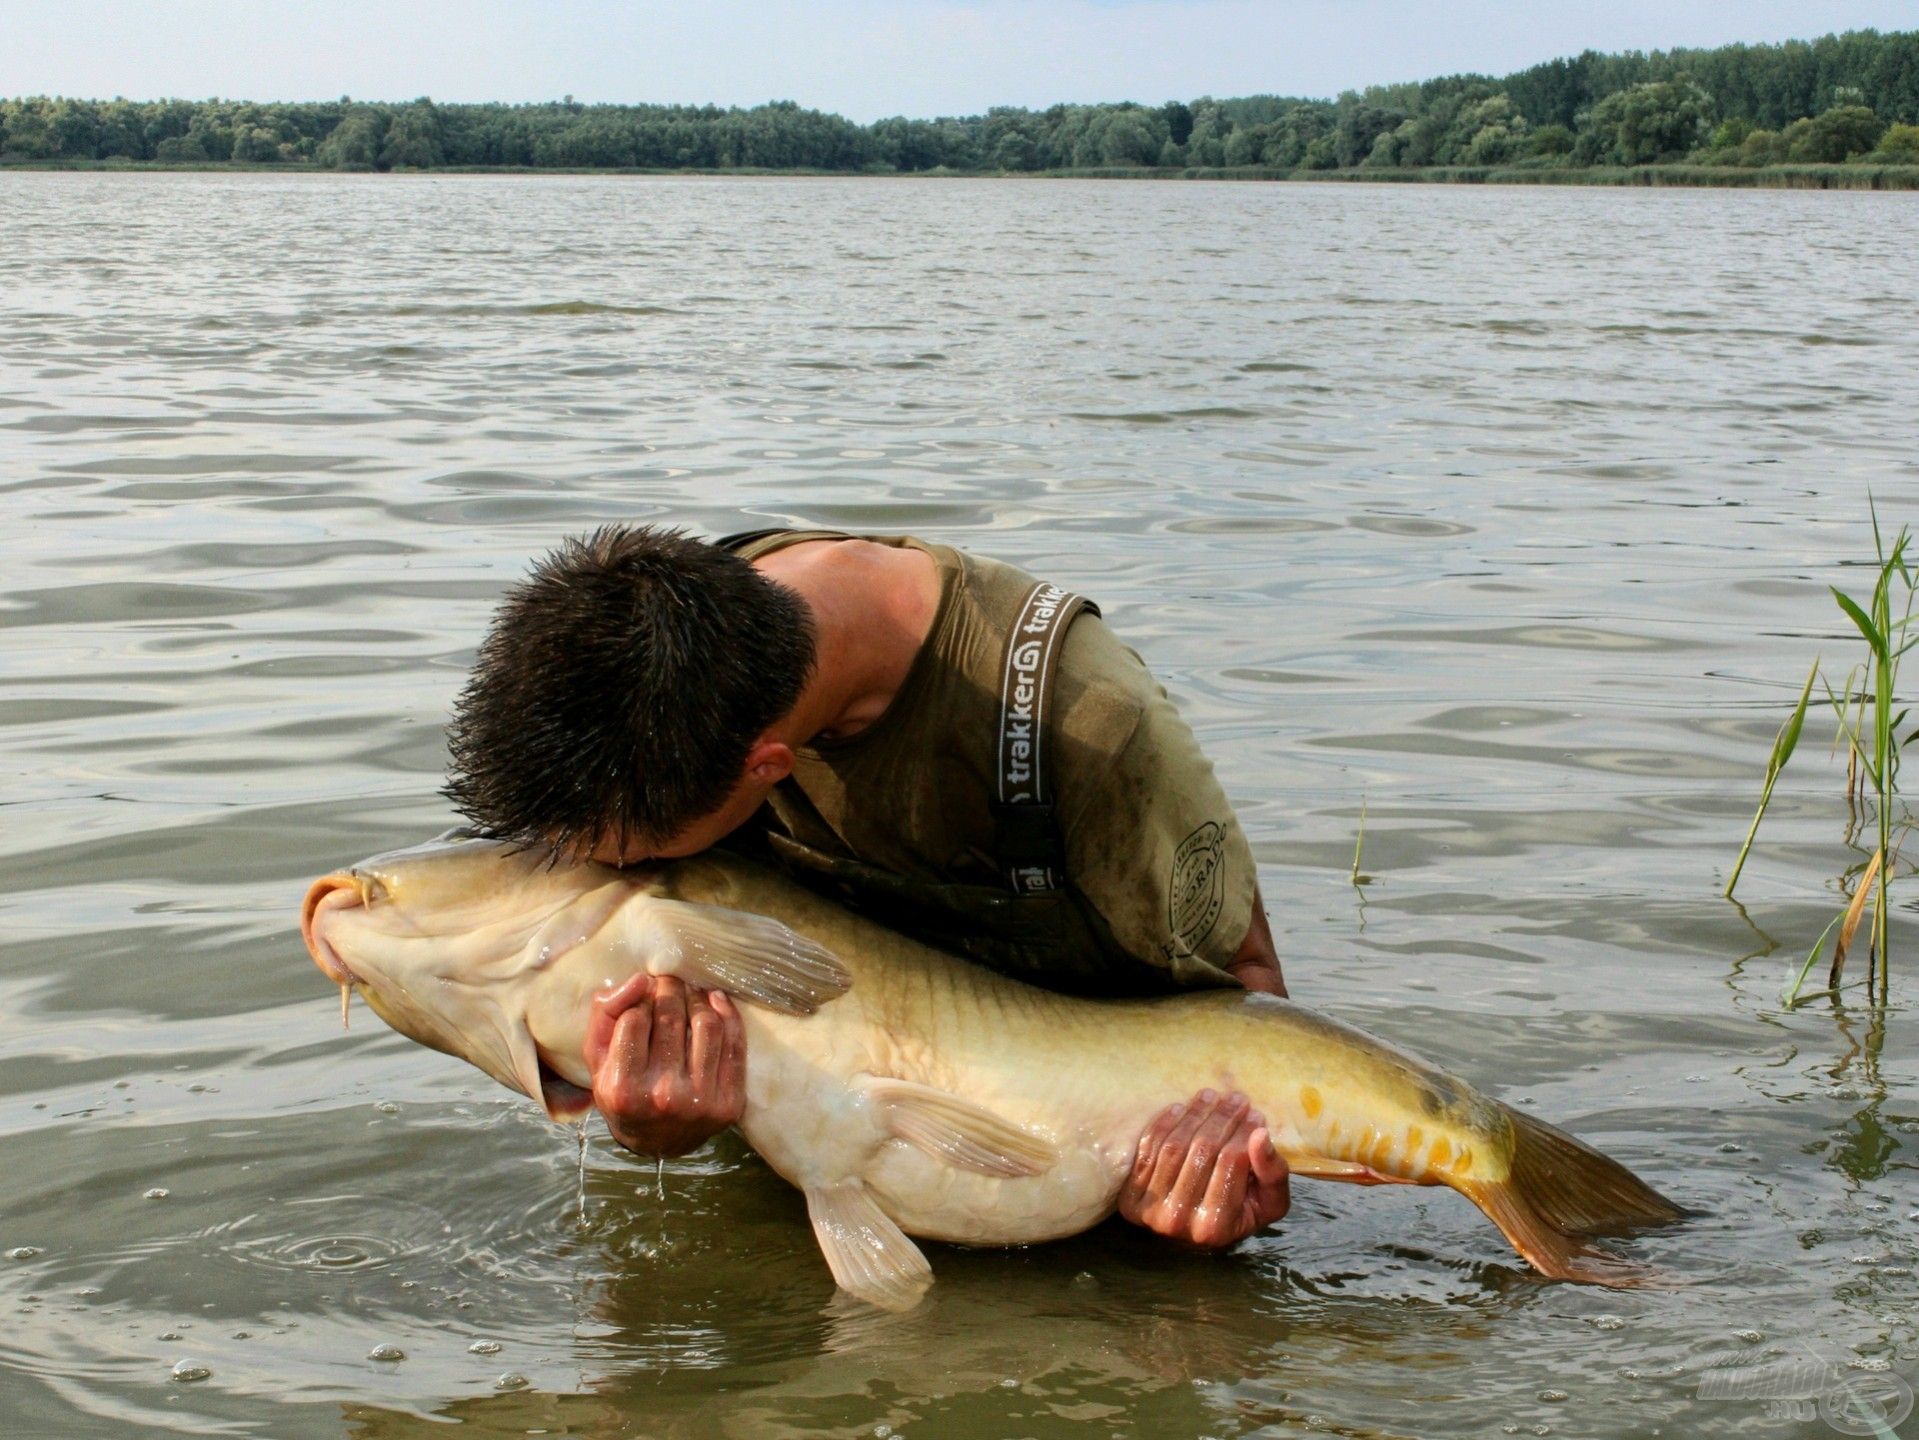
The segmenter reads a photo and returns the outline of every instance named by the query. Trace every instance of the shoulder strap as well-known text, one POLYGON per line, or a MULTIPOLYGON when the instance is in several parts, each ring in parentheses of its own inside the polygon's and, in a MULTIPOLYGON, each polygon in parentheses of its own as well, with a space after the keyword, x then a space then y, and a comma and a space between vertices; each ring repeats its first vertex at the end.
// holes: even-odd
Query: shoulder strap
POLYGON ((720 538, 711 542, 716 548, 729 551, 734 551, 756 541, 785 533, 789 527, 770 527, 766 528, 731 534, 720 538))
POLYGON ((1064 884, 1063 848, 1057 827, 1047 764, 1046 723, 1057 672, 1056 658, 1067 628, 1082 611, 1099 612, 1089 600, 1043 581, 1028 592, 1009 631, 1002 670, 997 761, 997 801, 994 807, 996 861, 1016 896, 1039 895, 1055 892, 1064 884))

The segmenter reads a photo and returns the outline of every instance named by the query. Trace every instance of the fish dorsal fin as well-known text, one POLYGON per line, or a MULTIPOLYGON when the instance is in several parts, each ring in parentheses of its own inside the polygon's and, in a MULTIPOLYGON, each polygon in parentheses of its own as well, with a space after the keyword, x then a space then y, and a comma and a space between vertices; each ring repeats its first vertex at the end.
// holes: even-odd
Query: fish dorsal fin
POLYGON ((809 1186, 804 1191, 816 1238, 837 1284, 853 1296, 888 1311, 903 1312, 917 1305, 933 1281, 931 1268, 920 1249, 879 1206, 858 1180, 827 1186, 809 1186))
POLYGON ((787 1015, 807 1015, 846 992, 853 984, 848 970, 828 948, 775 920, 747 912, 644 895, 628 903, 623 917, 625 941, 654 974, 671 974, 701 988, 719 989, 787 1015))
POLYGON ((863 1087, 880 1109, 888 1133, 955 1167, 990 1176, 1009 1178, 1037 1175, 1051 1168, 1058 1156, 1051 1142, 952 1092, 906 1080, 868 1076, 863 1087))

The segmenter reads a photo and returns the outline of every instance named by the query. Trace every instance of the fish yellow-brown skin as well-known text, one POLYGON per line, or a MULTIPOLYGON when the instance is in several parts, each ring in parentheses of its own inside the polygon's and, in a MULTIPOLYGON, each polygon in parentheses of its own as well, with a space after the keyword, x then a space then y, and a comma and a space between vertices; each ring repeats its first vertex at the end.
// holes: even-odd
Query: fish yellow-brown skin
POLYGON ((1242 1091, 1265 1116, 1276 1147, 1296 1176, 1448 1186, 1472 1197, 1534 1266, 1553 1277, 1625 1285, 1638 1273, 1582 1239, 1594 1230, 1675 1219, 1681 1211, 1600 1153, 1363 1032, 1273 996, 1215 991, 1149 1000, 1101 1001, 1054 995, 1006 979, 901 936, 744 860, 713 853, 639 872, 548 864, 544 856, 488 841, 455 839, 381 856, 314 884, 303 912, 303 932, 316 962, 335 982, 352 985, 386 1021, 422 1043, 463 1057, 567 1119, 591 1104, 584 1044, 592 997, 644 970, 727 991, 740 1002, 748 1054, 742 1134, 775 1170, 802 1190, 835 1279, 861 1298, 895 1309, 916 1303, 932 1276, 910 1235, 975 1245, 1021 1244, 1076 1234, 1111 1214, 1141 1134, 1159 1112, 1205 1088, 1242 1091))

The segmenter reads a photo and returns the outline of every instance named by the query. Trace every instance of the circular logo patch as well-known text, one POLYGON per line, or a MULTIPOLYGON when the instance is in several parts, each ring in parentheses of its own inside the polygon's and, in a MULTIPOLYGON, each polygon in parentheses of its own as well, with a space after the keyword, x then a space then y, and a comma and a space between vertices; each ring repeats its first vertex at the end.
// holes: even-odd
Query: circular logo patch
POLYGON ((1222 912, 1224 891, 1223 833, 1219 824, 1209 821, 1197 828, 1176 848, 1169 887, 1169 922, 1172 934, 1189 949, 1196 948, 1212 930, 1222 912))

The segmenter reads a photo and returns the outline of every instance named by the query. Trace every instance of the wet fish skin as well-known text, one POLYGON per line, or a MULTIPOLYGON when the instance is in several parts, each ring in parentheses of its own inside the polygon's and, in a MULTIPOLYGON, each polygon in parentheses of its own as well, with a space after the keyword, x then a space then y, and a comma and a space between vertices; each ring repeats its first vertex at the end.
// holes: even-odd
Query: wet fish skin
POLYGON ((591 1100, 583 1040, 592 997, 643 969, 729 990, 740 1001, 749 1054, 742 1134, 776 1171, 804 1190, 823 1251, 841 1286, 888 1309, 916 1304, 932 1275, 909 1235, 976 1245, 1022 1244, 1077 1233, 1111 1214, 1140 1135, 1158 1112, 1206 1088, 1247 1093, 1295 1176, 1359 1182, 1446 1185, 1472 1198, 1537 1270, 1556 1278, 1623 1286, 1643 1274, 1587 1240, 1592 1231, 1675 1220, 1682 1211, 1606 1156, 1368 1034, 1281 998, 1220 990, 1151 1000, 1103 1001, 1061 996, 1022 985, 912 941, 747 861, 712 853, 635 873, 565 865, 488 841, 455 841, 377 857, 314 885, 302 919, 310 951, 331 977, 348 979, 390 1025, 431 1046, 461 1055, 562 1118, 580 1118, 591 1100))

